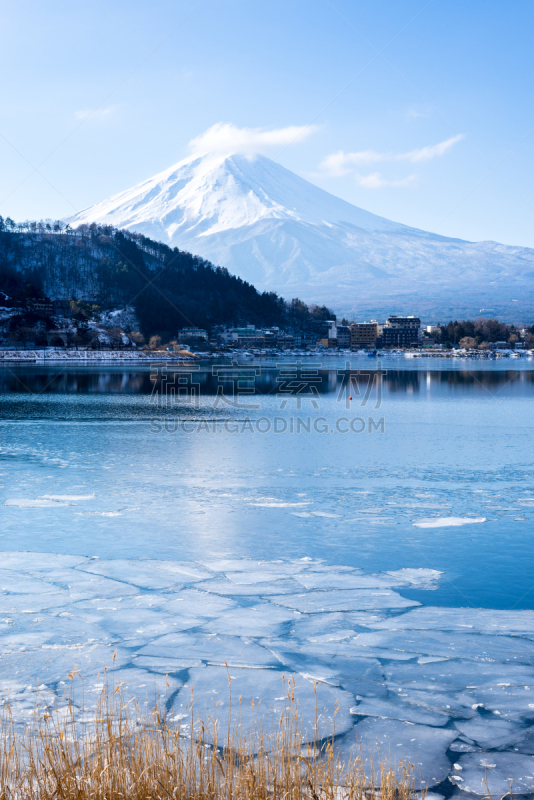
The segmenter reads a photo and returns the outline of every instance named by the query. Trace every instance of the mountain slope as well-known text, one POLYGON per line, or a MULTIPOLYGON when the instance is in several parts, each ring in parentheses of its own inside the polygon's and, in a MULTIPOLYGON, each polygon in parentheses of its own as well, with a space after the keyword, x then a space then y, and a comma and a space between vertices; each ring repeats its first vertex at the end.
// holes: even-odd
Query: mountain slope
POLYGON ((506 317, 528 319, 534 314, 534 250, 488 242, 473 243, 432 234, 381 218, 331 195, 263 156, 193 156, 150 179, 70 218, 71 225, 94 222, 130 229, 198 254, 226 268, 259 288, 330 305, 342 313, 382 315, 389 311, 422 313, 431 317, 470 316, 491 312, 506 317))

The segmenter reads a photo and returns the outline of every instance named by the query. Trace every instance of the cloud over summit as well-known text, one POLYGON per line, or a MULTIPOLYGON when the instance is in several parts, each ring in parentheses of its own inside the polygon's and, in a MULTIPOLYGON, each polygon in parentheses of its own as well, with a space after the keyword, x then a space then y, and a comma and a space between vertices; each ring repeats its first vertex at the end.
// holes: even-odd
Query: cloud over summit
POLYGON ((220 122, 214 125, 190 141, 189 148, 193 154, 226 154, 240 153, 252 155, 274 147, 286 147, 294 143, 302 141, 316 131, 317 127, 313 125, 301 126, 291 126, 267 130, 259 128, 239 128, 233 124, 220 122))

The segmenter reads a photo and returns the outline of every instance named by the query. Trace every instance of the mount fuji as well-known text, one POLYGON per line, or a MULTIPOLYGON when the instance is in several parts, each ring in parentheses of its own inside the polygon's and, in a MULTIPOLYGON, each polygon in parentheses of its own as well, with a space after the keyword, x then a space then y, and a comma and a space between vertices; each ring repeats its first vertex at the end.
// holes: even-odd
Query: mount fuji
POLYGON ((297 296, 306 301, 326 304, 339 313, 359 317, 389 313, 415 313, 437 321, 451 317, 496 316, 514 321, 529 321, 534 315, 534 249, 502 245, 492 241, 472 242, 449 238, 396 223, 366 211, 328 193, 262 155, 194 155, 146 181, 76 214, 68 220, 73 226, 95 222, 128 229, 202 256, 255 285, 260 290, 276 291, 289 299, 297 296))

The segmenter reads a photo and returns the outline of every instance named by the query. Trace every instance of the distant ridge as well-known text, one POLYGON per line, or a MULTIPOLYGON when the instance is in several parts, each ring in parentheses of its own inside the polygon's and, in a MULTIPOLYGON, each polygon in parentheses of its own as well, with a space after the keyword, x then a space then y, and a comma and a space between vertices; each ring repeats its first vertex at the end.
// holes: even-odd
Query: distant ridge
POLYGON ((133 230, 155 239, 201 255, 262 289, 334 307, 337 312, 361 316, 391 312, 416 312, 432 319, 467 316, 495 315, 517 321, 534 319, 534 249, 508 246, 489 241, 476 243, 444 237, 396 223, 366 211, 332 195, 262 155, 252 157, 236 154, 228 156, 191 156, 167 170, 68 219, 72 225, 95 222, 133 230))

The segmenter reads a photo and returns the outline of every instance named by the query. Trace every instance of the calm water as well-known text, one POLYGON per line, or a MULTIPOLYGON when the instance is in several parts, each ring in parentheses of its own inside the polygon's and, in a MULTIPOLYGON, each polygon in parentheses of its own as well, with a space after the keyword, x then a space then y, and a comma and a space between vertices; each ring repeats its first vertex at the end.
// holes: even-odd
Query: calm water
MULTIPOLYGON (((116 558, 201 559, 207 555, 264 559, 308 557, 373 572, 409 567, 434 569, 445 573, 431 599, 433 605, 525 609, 534 608, 534 578, 531 567, 534 550, 534 464, 533 431, 534 369, 526 359, 485 364, 399 361, 383 363, 380 389, 375 360, 331 361, 323 367, 247 363, 238 367, 202 365, 197 370, 157 367, 1 366, 0 371, 0 467, 1 551, 24 550, 116 558), (95 496, 50 507, 38 506, 44 495, 95 496), (434 527, 438 518, 486 519, 456 526, 434 527)), ((428 604, 428 593, 411 588, 402 595, 428 604)))

